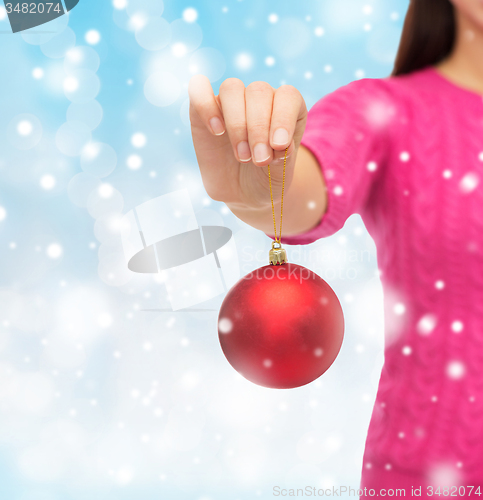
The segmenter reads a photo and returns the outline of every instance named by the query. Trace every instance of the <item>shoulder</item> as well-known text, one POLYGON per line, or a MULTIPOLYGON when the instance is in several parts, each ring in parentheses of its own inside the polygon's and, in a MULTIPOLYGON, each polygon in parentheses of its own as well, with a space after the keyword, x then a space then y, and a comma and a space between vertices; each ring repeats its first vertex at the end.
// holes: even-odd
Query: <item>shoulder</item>
POLYGON ((385 128, 391 124, 408 120, 414 108, 421 110, 421 107, 430 105, 431 100, 430 96, 432 87, 431 82, 432 75, 430 67, 407 74, 382 78, 363 78, 349 83, 340 87, 323 97, 322 101, 326 101, 325 106, 336 108, 342 107, 353 116, 359 118, 368 126, 373 129, 385 128))
POLYGON ((430 66, 424 68, 407 74, 395 76, 390 76, 382 78, 364 78, 353 81, 336 89, 333 93, 360 95, 362 97, 384 97, 397 103, 416 97, 428 95, 434 89, 434 72, 430 66))

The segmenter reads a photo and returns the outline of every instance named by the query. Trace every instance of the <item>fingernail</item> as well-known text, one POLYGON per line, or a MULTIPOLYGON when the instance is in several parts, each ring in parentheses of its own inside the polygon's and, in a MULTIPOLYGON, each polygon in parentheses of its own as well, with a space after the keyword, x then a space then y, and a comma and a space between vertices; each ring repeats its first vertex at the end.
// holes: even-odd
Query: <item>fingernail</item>
POLYGON ((274 133, 273 138, 273 143, 279 145, 285 145, 288 141, 289 138, 287 130, 286 130, 282 128, 278 128, 274 133))
POLYGON ((241 141, 237 146, 237 153, 240 161, 245 162, 247 162, 251 160, 251 153, 250 148, 248 142, 244 141, 241 141))
POLYGON ((271 153, 267 145, 263 143, 258 143, 254 148, 254 153, 255 159, 257 163, 261 163, 265 161, 269 158, 271 153))
POLYGON ((225 131, 225 129, 222 122, 221 121, 218 117, 213 117, 209 122, 213 132, 216 135, 222 135, 225 131))

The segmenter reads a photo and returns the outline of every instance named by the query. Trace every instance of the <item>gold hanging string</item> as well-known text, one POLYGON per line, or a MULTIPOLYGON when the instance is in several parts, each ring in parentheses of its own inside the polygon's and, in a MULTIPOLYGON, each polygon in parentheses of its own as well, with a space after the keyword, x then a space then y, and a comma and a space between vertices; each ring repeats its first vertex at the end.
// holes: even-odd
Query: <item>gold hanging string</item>
POLYGON ((270 169, 270 165, 268 165, 268 173, 271 199, 273 220, 274 226, 274 230, 275 242, 281 245, 282 224, 283 210, 283 200, 285 180, 285 175, 288 146, 285 151, 283 170, 282 192, 281 199, 281 206, 280 229, 279 236, 277 239, 277 232, 275 214, 272 187, 270 169))

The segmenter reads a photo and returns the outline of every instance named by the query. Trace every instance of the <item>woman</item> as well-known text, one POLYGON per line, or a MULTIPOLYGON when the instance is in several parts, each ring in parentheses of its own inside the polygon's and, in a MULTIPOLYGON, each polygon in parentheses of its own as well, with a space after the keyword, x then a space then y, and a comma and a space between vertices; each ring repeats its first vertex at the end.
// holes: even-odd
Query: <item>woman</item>
MULTIPOLYGON (((385 360, 366 443, 361 487, 380 496, 382 488, 405 488, 405 497, 421 487, 420 496, 445 496, 481 496, 483 486, 483 0, 411 0, 393 74, 385 79, 359 79, 321 98, 308 113, 303 98, 293 86, 285 85, 275 89, 265 82, 252 82, 246 89, 242 81, 230 77, 221 84, 218 97, 214 95, 208 80, 199 74, 190 80, 190 114, 194 144, 205 187, 211 198, 225 202, 236 216, 267 234, 273 235, 267 164, 280 166, 286 147, 288 152, 283 224, 285 243, 306 244, 338 231, 350 214, 359 212, 376 244, 384 294, 385 330, 385 360)), ((282 168, 272 168, 272 180, 279 214, 282 168)))

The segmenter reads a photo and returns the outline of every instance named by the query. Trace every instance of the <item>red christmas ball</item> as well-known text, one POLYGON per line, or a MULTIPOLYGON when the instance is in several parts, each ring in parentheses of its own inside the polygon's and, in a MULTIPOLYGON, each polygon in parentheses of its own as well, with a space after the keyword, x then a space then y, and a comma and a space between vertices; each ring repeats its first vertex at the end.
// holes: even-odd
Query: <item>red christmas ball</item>
POLYGON ((344 333, 344 319, 340 302, 331 287, 313 271, 296 264, 286 263, 281 265, 268 265, 254 271, 238 281, 227 294, 221 306, 218 319, 218 334, 223 353, 234 369, 253 383, 270 388, 295 388, 309 383, 321 376, 331 365, 340 351, 344 333))

